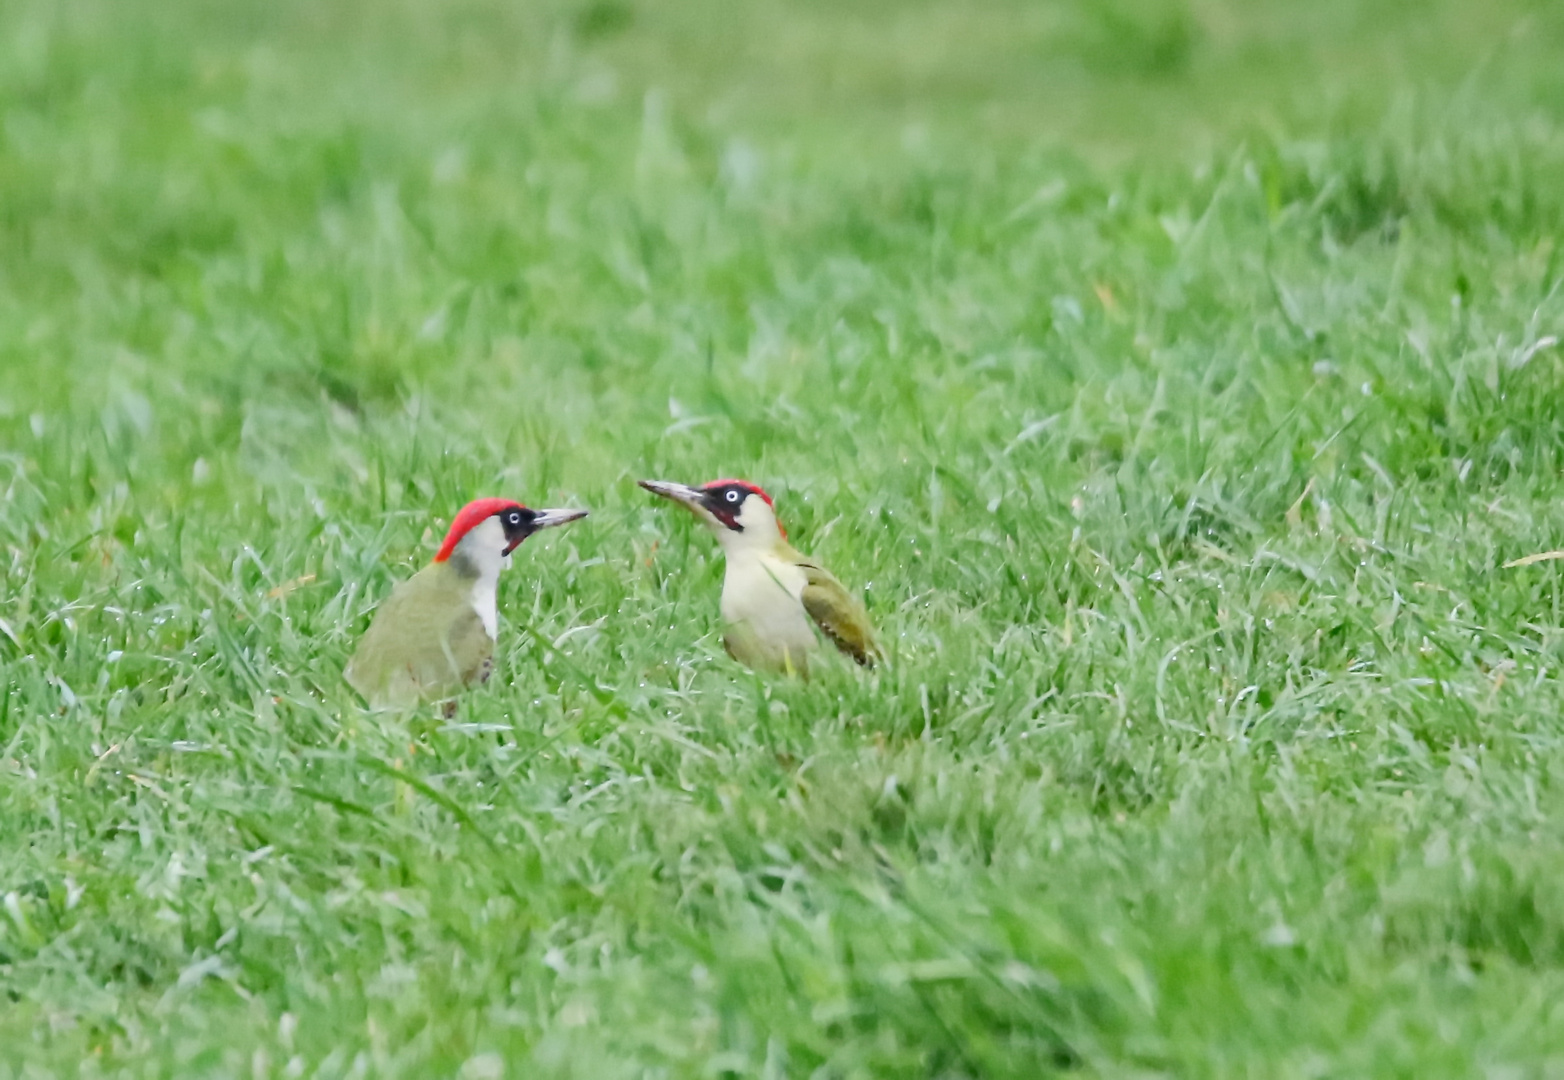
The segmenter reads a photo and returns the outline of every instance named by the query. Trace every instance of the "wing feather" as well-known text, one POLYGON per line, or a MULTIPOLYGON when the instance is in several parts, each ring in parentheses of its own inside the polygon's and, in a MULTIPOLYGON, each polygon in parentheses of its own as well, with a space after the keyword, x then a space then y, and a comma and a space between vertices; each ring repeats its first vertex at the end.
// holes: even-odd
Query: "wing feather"
POLYGON ((801 560, 798 565, 806 574, 806 584, 801 595, 802 605, 819 630, 845 654, 862 666, 870 667, 883 658, 865 608, 833 574, 816 564, 801 560))

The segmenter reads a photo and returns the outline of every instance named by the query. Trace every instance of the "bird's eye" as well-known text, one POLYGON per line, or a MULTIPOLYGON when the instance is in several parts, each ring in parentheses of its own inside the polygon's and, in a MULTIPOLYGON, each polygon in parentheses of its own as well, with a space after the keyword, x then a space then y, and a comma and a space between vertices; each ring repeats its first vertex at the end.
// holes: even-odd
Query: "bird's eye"
POLYGON ((729 490, 726 495, 727 502, 736 503, 740 500, 740 493, 736 490, 729 490))

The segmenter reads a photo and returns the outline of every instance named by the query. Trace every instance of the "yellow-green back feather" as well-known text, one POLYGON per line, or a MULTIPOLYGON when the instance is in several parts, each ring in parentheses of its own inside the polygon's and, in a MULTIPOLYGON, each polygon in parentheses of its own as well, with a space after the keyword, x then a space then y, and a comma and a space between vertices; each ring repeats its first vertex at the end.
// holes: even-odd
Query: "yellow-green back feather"
POLYGON ((345 672, 346 679, 370 704, 378 707, 408 705, 444 698, 488 675, 494 644, 471 600, 472 581, 446 563, 434 563, 398 585, 377 612, 345 672))

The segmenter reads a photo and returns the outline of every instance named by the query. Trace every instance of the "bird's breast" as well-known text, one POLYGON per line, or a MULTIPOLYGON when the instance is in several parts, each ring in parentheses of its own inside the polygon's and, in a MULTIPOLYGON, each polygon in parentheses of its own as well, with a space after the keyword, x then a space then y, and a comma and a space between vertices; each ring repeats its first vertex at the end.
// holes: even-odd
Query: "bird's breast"
POLYGON ((786 642, 813 643, 813 632, 800 600, 807 579, 800 567, 770 557, 756 556, 730 561, 725 575, 721 609, 725 622, 745 624, 765 638, 786 642))

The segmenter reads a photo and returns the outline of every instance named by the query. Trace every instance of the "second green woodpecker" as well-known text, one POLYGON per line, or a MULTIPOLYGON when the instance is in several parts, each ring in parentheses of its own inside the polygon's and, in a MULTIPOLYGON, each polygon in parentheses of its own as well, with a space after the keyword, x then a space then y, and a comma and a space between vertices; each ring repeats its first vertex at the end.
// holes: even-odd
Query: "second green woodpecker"
POLYGON ((725 554, 726 566, 721 602, 725 648, 734 659, 757 670, 807 674, 810 658, 819 648, 821 635, 862 666, 872 666, 883 657, 863 604, 814 559, 797 552, 788 542, 774 510, 773 500, 758 486, 742 480, 713 480, 697 488, 665 481, 641 480, 640 487, 686 507, 715 535, 725 554))

